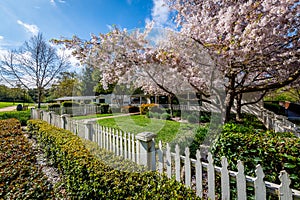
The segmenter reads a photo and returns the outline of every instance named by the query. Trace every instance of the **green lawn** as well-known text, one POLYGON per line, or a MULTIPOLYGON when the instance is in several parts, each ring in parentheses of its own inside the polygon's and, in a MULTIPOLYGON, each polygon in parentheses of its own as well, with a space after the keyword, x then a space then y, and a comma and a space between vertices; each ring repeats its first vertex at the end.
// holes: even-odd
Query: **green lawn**
POLYGON ((95 114, 91 115, 81 116, 76 116, 72 118, 78 120, 85 119, 89 119, 98 118, 110 116, 113 116, 113 114, 95 114))
POLYGON ((184 134, 190 131, 195 131, 193 130, 199 126, 195 124, 181 123, 175 121, 155 119, 151 118, 150 119, 143 115, 134 115, 130 116, 121 117, 102 119, 98 120, 98 123, 103 126, 115 128, 127 132, 131 133, 136 134, 143 132, 152 132, 157 134, 156 142, 160 140, 165 143, 170 142, 175 139, 177 134, 184 134))
POLYGON ((3 108, 13 106, 17 106, 18 104, 19 103, 7 102, 0 102, 0 108, 3 108))

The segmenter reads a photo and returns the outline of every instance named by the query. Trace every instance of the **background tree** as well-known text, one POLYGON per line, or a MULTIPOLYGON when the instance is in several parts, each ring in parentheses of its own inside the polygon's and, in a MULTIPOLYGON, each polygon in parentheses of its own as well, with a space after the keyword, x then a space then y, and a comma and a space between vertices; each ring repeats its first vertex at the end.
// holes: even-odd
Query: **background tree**
POLYGON ((80 78, 81 80, 81 92, 83 96, 93 96, 95 95, 95 91, 94 89, 98 83, 99 81, 99 76, 96 80, 95 78, 96 78, 93 74, 95 70, 94 68, 89 65, 85 65, 83 69, 82 70, 80 78))
POLYGON ((37 96, 38 108, 40 108, 41 100, 43 92, 46 87, 50 86, 54 79, 59 73, 65 71, 69 67, 69 63, 66 55, 62 54, 58 54, 55 48, 48 44, 43 37, 43 36, 40 32, 38 35, 31 37, 29 41, 26 41, 22 47, 18 50, 14 50, 5 55, 0 65, 1 69, 1 77, 11 84, 17 81, 23 86, 28 89, 35 87, 37 90, 37 96))
POLYGON ((57 81, 53 84, 49 90, 50 96, 48 99, 48 100, 52 100, 60 97, 67 96, 80 96, 81 94, 81 90, 78 75, 74 72, 61 72, 57 78, 57 81))

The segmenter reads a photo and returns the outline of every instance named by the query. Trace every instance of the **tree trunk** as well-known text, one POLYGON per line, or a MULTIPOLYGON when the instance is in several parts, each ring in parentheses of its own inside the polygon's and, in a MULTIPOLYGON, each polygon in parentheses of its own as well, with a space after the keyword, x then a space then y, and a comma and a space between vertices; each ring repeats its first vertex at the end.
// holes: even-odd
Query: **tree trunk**
POLYGON ((38 109, 42 108, 41 107, 41 103, 42 91, 39 87, 38 90, 38 109))
POLYGON ((242 102, 242 93, 241 93, 237 95, 236 96, 236 121, 240 122, 241 120, 242 122, 241 112, 242 104, 241 106, 242 102))
POLYGON ((225 123, 229 122, 230 118, 230 115, 232 107, 234 102, 234 98, 235 94, 233 90, 229 90, 227 94, 226 93, 225 106, 225 116, 224 123, 225 123))

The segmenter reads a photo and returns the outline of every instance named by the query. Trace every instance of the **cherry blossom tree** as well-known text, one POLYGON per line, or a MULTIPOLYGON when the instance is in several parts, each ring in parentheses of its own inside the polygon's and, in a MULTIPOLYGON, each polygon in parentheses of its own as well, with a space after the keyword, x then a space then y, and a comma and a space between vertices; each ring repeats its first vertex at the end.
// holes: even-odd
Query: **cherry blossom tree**
POLYGON ((226 120, 228 120, 231 108, 236 98, 239 115, 241 104, 241 98, 244 93, 261 91, 263 95, 270 89, 279 88, 289 84, 296 80, 300 73, 299 68, 300 55, 299 44, 300 4, 298 0, 274 0, 270 1, 260 0, 237 0, 233 1, 227 0, 211 1, 189 0, 166 0, 166 4, 177 11, 177 16, 176 21, 181 28, 181 32, 188 37, 201 44, 215 56, 219 61, 218 66, 220 71, 222 71, 226 79, 226 97, 225 101, 226 109, 226 120))

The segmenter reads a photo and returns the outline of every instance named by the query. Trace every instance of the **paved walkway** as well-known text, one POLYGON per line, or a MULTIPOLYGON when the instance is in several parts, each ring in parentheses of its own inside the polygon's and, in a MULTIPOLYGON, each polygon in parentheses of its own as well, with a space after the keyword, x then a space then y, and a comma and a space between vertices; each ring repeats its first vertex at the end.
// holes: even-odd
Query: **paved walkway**
POLYGON ((16 106, 12 106, 8 107, 0 108, 0 112, 14 111, 16 110, 16 106))
POLYGON ((90 122, 97 121, 102 119, 113 118, 126 116, 135 115, 141 114, 138 112, 137 113, 133 113, 121 114, 109 116, 97 118, 93 118, 85 119, 80 120, 80 121, 85 122, 90 122))

